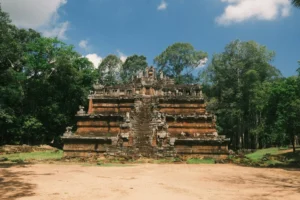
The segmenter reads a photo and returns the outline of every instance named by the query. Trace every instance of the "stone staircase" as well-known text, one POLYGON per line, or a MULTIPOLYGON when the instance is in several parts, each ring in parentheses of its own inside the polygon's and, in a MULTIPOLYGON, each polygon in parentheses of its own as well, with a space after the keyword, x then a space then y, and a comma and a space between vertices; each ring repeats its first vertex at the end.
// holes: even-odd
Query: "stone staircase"
POLYGON ((152 140, 152 129, 151 124, 152 116, 151 107, 152 99, 150 98, 143 98, 143 99, 137 110, 133 112, 132 129, 134 133, 135 141, 134 140, 135 145, 134 145, 137 150, 141 156, 146 157, 151 157, 155 154, 154 149, 151 144, 152 140))

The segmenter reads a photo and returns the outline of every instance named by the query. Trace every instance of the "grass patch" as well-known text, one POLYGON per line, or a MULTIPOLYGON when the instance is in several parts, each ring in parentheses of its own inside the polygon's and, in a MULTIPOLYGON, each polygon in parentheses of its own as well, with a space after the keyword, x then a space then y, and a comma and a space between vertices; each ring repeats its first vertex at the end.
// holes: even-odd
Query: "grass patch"
POLYGON ((175 161, 172 159, 159 159, 151 161, 156 164, 170 163, 173 163, 175 161))
POLYGON ((253 161, 257 161, 261 160, 264 156, 264 155, 269 154, 273 155, 278 154, 280 150, 278 149, 280 148, 266 148, 268 149, 264 149, 258 150, 253 153, 248 154, 245 156, 253 161))
POLYGON ((63 156, 63 151, 59 150, 60 151, 50 151, 36 152, 24 153, 8 154, 3 156, 7 158, 8 158, 9 161, 14 162, 20 162, 28 160, 54 160, 61 159, 63 156))
POLYGON ((282 164, 283 164, 283 163, 277 160, 269 160, 264 163, 268 166, 275 165, 277 165, 280 164, 278 165, 282 164))
POLYGON ((215 160, 213 159, 202 159, 196 158, 193 158, 189 159, 185 162, 188 164, 214 164, 215 162, 215 160))
POLYGON ((245 155, 240 154, 242 155, 229 156, 229 158, 233 163, 245 165, 249 166, 264 167, 300 167, 300 151, 296 151, 296 153, 293 153, 291 148, 269 148, 265 149, 257 150, 256 152, 245 155))
POLYGON ((170 159, 164 158, 166 159, 160 159, 154 160, 150 163, 160 164, 177 163, 182 161, 178 158, 168 158, 170 159))
POLYGON ((300 151, 299 150, 295 152, 297 153, 289 152, 288 152, 281 154, 282 156, 286 157, 287 160, 291 162, 298 162, 296 161, 300 162, 300 151))

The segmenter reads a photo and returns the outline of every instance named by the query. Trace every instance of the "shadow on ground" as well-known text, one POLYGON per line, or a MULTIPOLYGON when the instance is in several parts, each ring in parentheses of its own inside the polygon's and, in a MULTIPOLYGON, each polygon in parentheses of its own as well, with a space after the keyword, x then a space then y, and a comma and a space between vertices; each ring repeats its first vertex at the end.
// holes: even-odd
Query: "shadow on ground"
POLYGON ((36 185, 29 183, 21 177, 32 174, 32 172, 13 172, 8 169, 0 169, 0 199, 5 200, 13 200, 18 198, 23 197, 33 196, 34 194, 33 190, 36 188, 36 185))
POLYGON ((283 161, 280 158, 283 158, 287 160, 288 161, 284 161, 282 163, 278 163, 274 165, 274 167, 281 168, 291 171, 300 171, 300 152, 298 149, 295 153, 291 152, 284 153, 279 155, 279 157, 278 155, 279 161, 283 161))
POLYGON ((252 197, 254 199, 262 199, 260 200, 268 199, 267 197, 273 196, 279 199, 283 199, 289 194, 299 194, 300 197, 300 180, 298 176, 300 176, 298 174, 292 175, 289 174, 287 177, 282 176, 273 176, 267 175, 263 173, 255 173, 252 175, 256 178, 247 178, 239 175, 228 178, 223 179, 221 178, 217 181, 222 182, 224 182, 238 185, 240 186, 244 184, 249 185, 249 184, 254 186, 257 185, 263 186, 266 190, 263 194, 253 194, 252 197))
POLYGON ((32 163, 0 163, 0 199, 3 200, 13 200, 17 199, 21 197, 28 197, 33 196, 35 195, 34 191, 36 187, 36 184, 32 184, 29 180, 25 180, 27 176, 29 178, 37 175, 42 176, 54 175, 51 173, 38 174, 32 171, 22 171, 22 169, 30 168, 32 165, 32 163), (14 169, 18 168, 21 170, 14 170, 10 169, 13 167, 14 169))
POLYGON ((14 167, 20 167, 25 168, 30 164, 28 163, 11 163, 5 162, 1 163, 0 161, 0 169, 14 167))
POLYGON ((265 194, 258 196, 254 197, 257 199, 262 199, 265 197, 271 196, 272 195, 277 197, 278 198, 283 199, 285 198, 287 194, 299 194, 300 197, 300 181, 297 176, 286 178, 272 177, 261 174, 257 175, 257 180, 252 182, 255 184, 265 184, 265 187, 272 187, 274 191, 270 192, 265 192, 265 194))
POLYGON ((51 173, 41 174, 36 174, 35 172, 31 171, 13 171, 9 168, 12 167, 23 168, 27 168, 27 165, 23 164, 19 164, 1 163, 0 166, 0 199, 3 200, 14 200, 21 197, 29 197, 35 195, 34 191, 37 185, 30 183, 23 177, 28 177, 36 175, 51 175, 51 173))

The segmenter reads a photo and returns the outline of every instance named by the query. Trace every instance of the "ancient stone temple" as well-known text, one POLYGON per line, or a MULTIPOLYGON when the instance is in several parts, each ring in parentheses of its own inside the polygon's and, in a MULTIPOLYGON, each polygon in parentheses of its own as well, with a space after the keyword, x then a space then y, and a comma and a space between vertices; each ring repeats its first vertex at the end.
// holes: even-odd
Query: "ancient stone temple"
POLYGON ((81 105, 77 115, 77 131, 73 134, 69 126, 63 137, 64 145, 64 152, 65 156, 99 156, 103 155, 118 156, 131 156, 135 158, 142 157, 166 157, 179 156, 183 157, 208 156, 220 156, 228 154, 228 145, 229 139, 218 135, 215 124, 216 120, 215 116, 206 112, 206 107, 202 92, 200 85, 175 85, 173 80, 161 74, 156 74, 155 68, 149 66, 144 72, 140 72, 129 84, 110 86, 104 86, 98 83, 94 84, 94 91, 90 91, 88 111, 86 113, 81 105))

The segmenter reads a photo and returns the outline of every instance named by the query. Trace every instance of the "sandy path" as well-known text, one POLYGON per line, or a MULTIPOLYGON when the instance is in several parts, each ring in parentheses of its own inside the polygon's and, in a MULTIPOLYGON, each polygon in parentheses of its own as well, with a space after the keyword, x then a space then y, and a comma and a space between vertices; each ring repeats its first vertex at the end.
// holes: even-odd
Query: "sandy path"
POLYGON ((300 200, 300 170, 289 171, 282 169, 262 169, 242 167, 231 165, 190 165, 180 164, 166 165, 144 164, 126 167, 90 167, 75 165, 37 164, 24 167, 20 167, 0 168, 0 199, 43 200, 68 200, 83 199, 87 200, 112 199, 133 200, 137 199, 142 200, 152 199, 157 200, 164 199, 181 200, 185 199, 196 200, 204 199, 221 200, 246 200, 250 199, 257 200, 277 199, 292 200, 300 200))

